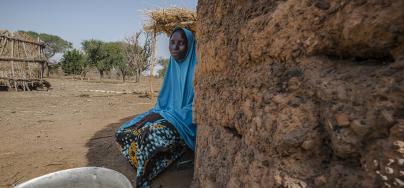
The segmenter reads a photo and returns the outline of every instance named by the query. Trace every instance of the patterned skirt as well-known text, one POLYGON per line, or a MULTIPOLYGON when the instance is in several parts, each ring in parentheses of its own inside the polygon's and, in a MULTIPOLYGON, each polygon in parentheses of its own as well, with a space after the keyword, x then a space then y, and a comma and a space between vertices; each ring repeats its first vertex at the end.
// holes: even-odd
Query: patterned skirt
POLYGON ((186 147, 184 142, 180 137, 175 127, 157 113, 149 114, 137 123, 127 128, 121 128, 116 131, 116 140, 121 146, 123 155, 137 171, 136 178, 136 187, 150 187, 150 181, 163 171, 186 151, 186 147))

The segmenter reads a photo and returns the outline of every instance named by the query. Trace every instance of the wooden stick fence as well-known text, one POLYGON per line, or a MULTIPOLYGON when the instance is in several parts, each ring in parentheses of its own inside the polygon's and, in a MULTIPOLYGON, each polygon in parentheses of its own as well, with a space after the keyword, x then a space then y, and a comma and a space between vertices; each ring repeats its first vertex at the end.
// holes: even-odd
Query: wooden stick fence
POLYGON ((40 42, 39 38, 35 41, 28 40, 29 37, 25 36, 20 33, 13 33, 7 32, 0 33, 0 85, 5 85, 10 88, 14 88, 16 91, 20 88, 25 91, 31 91, 29 86, 33 86, 35 82, 39 82, 43 79, 44 71, 44 64, 46 63, 46 59, 43 53, 45 46, 43 42, 40 42))

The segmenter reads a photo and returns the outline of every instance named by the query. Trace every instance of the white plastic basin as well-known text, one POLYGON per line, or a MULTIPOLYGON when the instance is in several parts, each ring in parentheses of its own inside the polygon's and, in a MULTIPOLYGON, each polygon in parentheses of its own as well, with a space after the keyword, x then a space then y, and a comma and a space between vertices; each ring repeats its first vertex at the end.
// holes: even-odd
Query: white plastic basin
POLYGON ((122 174, 116 171, 110 169, 98 167, 84 167, 80 168, 76 168, 59 171, 47 174, 30 180, 20 184, 14 188, 133 188, 129 180, 122 174))

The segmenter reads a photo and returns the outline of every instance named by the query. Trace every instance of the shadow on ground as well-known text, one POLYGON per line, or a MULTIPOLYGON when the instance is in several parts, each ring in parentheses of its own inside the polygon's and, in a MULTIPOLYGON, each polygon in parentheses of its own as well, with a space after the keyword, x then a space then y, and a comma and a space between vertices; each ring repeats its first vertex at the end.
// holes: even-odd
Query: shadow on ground
MULTIPOLYGON (((91 139, 85 144, 89 149, 86 156, 88 160, 88 166, 106 167, 120 172, 126 176, 132 183, 134 186, 135 180, 135 171, 121 154, 117 143, 115 142, 114 135, 115 130, 124 122, 130 120, 133 116, 121 119, 119 122, 110 124, 103 129, 95 133, 91 139)), ((152 183, 152 188, 156 187, 161 188, 185 188, 190 187, 193 175, 193 167, 177 168, 177 163, 174 163, 171 167, 156 178, 152 183)), ((188 153, 186 156, 188 158, 193 155, 188 153)))

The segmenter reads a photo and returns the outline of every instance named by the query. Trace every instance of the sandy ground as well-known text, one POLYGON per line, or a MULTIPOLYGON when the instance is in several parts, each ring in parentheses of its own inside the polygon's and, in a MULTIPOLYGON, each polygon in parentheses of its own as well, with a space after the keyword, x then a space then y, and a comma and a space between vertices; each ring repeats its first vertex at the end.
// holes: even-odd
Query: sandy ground
MULTIPOLYGON (((155 102, 137 93, 146 91, 148 87, 148 82, 144 80, 137 84, 132 82, 126 83, 119 81, 86 81, 66 79, 48 79, 52 85, 52 89, 48 91, 14 92, 0 92, 0 187, 9 187, 41 175, 63 169, 87 166, 102 166, 116 170, 124 174, 134 183, 134 171, 121 155, 113 137, 114 131, 121 123, 138 114, 150 108, 155 102)), ((153 182, 152 187, 188 187, 192 179, 193 168, 180 169, 173 165, 170 169, 161 175, 153 182)), ((155 80, 153 88, 159 89, 161 80, 155 80)))

